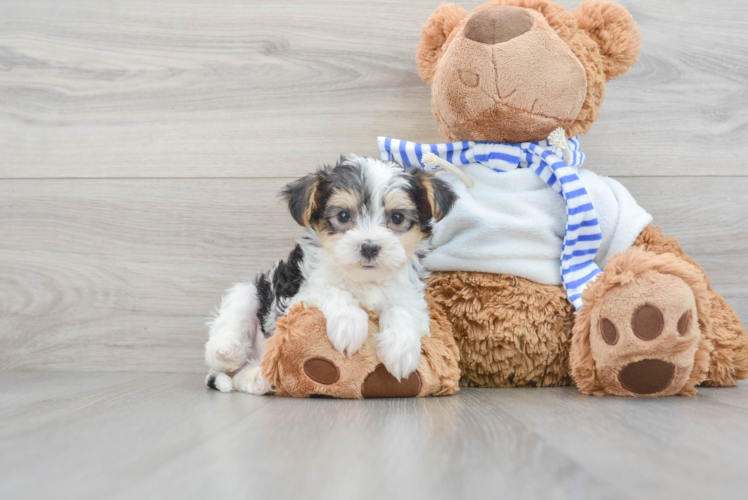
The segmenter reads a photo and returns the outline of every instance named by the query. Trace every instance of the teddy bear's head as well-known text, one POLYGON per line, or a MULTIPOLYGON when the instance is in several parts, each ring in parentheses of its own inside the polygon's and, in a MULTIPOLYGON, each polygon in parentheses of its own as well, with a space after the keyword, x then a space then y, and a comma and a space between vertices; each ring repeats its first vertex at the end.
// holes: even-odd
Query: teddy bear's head
POLYGON ((618 4, 600 0, 587 0, 571 12, 548 0, 494 0, 475 9, 471 14, 452 4, 439 6, 424 25, 416 58, 420 76, 432 86, 432 106, 442 134, 450 141, 465 140, 514 143, 544 139, 556 128, 563 127, 568 137, 586 132, 599 115, 606 82, 623 74, 637 61, 640 51, 640 39, 637 26, 628 12, 618 4))

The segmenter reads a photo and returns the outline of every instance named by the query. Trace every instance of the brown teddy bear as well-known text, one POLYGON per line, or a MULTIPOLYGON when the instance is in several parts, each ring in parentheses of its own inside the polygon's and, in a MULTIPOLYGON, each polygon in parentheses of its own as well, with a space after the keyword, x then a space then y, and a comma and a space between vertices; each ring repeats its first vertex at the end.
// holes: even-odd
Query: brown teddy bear
MULTIPOLYGON (((697 385, 726 386, 748 377, 748 337, 734 309, 712 288, 707 274, 686 254, 674 238, 666 237, 644 217, 623 187, 605 178, 619 202, 619 218, 633 218, 626 230, 617 231, 609 248, 619 251, 609 256, 596 255, 607 262, 581 293, 582 308, 576 313, 563 287, 507 272, 479 272, 485 264, 451 266, 438 263, 429 288, 455 327, 461 358, 461 385, 487 387, 557 386, 575 383, 584 394, 634 396, 695 395, 697 385)), ((587 0, 571 12, 548 0, 495 0, 475 9, 471 14, 453 5, 441 5, 424 25, 416 57, 420 76, 431 85, 433 111, 442 133, 448 140, 508 143, 543 141, 560 126, 568 139, 587 131, 599 115, 607 82, 625 73, 638 59, 641 44, 637 26, 625 8, 609 1, 587 0)), ((448 246, 467 231, 468 219, 454 224, 462 228, 441 242, 448 246)), ((592 193, 595 207, 607 200, 592 193)), ((512 239, 512 233, 485 236, 512 239)), ((440 224, 448 224, 455 211, 440 224)), ((478 228, 489 234, 490 226, 478 228)))
POLYGON ((279 394, 301 397, 318 394, 340 397, 451 394, 456 388, 458 350, 449 337, 452 327, 459 350, 460 385, 486 387, 558 386, 575 383, 583 393, 596 395, 655 396, 695 394, 697 385, 727 386, 748 376, 748 336, 734 310, 712 288, 708 276, 682 249, 674 238, 665 237, 621 183, 579 168, 585 160, 577 135, 586 132, 599 115, 607 81, 623 74, 637 61, 641 46, 637 26, 625 8, 611 2, 587 0, 572 12, 548 0, 495 0, 469 13, 451 4, 438 7, 424 26, 416 58, 421 77, 431 85, 433 113, 448 144, 426 145, 380 137, 381 158, 399 161, 409 167, 458 166, 461 174, 440 173, 460 195, 453 211, 435 226, 434 249, 423 262, 433 273, 428 286, 432 316, 432 339, 425 338, 417 377, 398 383, 381 368, 372 349, 365 347, 349 360, 334 350, 324 334, 324 318, 317 310, 295 310, 280 320, 262 361, 263 373, 279 394))

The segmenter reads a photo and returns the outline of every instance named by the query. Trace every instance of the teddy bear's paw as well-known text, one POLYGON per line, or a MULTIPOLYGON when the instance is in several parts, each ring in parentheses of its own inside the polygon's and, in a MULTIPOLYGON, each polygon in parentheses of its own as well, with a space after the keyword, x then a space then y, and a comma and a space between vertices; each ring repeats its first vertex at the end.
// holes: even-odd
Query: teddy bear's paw
POLYGON ((262 372, 260 366, 256 366, 252 367, 246 367, 233 376, 233 388, 238 391, 258 395, 268 394, 272 392, 270 385, 262 376, 262 372))
POLYGON ((393 330, 386 329, 378 333, 375 338, 378 357, 392 376, 396 379, 401 380, 408 377, 417 369, 421 353, 421 342, 419 336, 406 334, 393 330))
POLYGON ((415 397, 420 394, 422 387, 422 380, 418 371, 411 373, 408 377, 398 381, 393 375, 389 373, 386 367, 380 363, 373 372, 367 375, 362 385, 361 391, 364 398, 405 397, 415 397))
POLYGON ((595 304, 591 319, 590 346, 598 377, 607 393, 625 396, 666 396, 680 393, 690 377, 701 337, 695 300, 692 290, 685 282, 676 276, 657 273, 651 273, 638 278, 636 283, 610 291, 595 304))
POLYGON ((331 314, 327 313, 327 334, 330 341, 336 350, 349 356, 357 352, 361 347, 368 336, 369 320, 368 314, 362 309, 358 307, 349 308, 342 307, 331 314))
POLYGON ((312 380, 320 384, 327 385, 331 385, 338 381, 340 377, 340 370, 333 362, 326 358, 318 356, 316 356, 305 361, 303 368, 306 375, 312 380))
POLYGON ((207 365, 217 371, 224 372, 234 372, 247 362, 246 350, 242 344, 231 338, 221 338, 219 339, 211 339, 206 345, 206 361, 207 365))

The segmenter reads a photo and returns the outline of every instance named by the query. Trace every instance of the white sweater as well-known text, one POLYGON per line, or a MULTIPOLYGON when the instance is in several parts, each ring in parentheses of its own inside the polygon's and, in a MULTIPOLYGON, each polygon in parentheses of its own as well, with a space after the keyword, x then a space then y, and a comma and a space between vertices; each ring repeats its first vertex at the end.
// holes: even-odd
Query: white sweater
MULTIPOLYGON (((530 169, 518 169, 503 173, 497 173, 479 164, 470 164, 461 168, 476 185, 469 189, 453 174, 443 172, 436 175, 451 185, 459 197, 452 211, 441 221, 435 225, 433 243, 435 248, 424 260, 425 267, 432 271, 474 271, 516 275, 543 284, 560 285, 561 281, 559 262, 566 224, 566 205, 563 197, 549 187, 530 169)), ((615 253, 627 251, 641 232, 652 220, 652 216, 639 206, 628 190, 616 180, 579 168, 578 174, 592 198, 603 235, 603 240, 595 260, 601 270, 615 253)))

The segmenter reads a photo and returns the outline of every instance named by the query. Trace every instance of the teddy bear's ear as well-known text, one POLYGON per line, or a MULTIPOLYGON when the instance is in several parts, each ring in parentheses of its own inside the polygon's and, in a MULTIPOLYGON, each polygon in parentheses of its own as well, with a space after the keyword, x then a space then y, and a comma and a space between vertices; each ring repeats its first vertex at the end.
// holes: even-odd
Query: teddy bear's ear
POLYGON ((437 64, 446 48, 445 44, 451 33, 460 22, 469 15, 465 10, 452 4, 440 5, 430 16, 421 31, 421 41, 417 49, 416 60, 420 77, 425 81, 430 84, 435 73, 437 64))
POLYGON ((600 0, 587 0, 574 9, 573 13, 577 20, 579 29, 584 30, 598 45, 603 61, 605 74, 608 81, 625 73, 629 68, 635 64, 640 54, 641 44, 638 26, 626 9, 616 3, 600 0))

